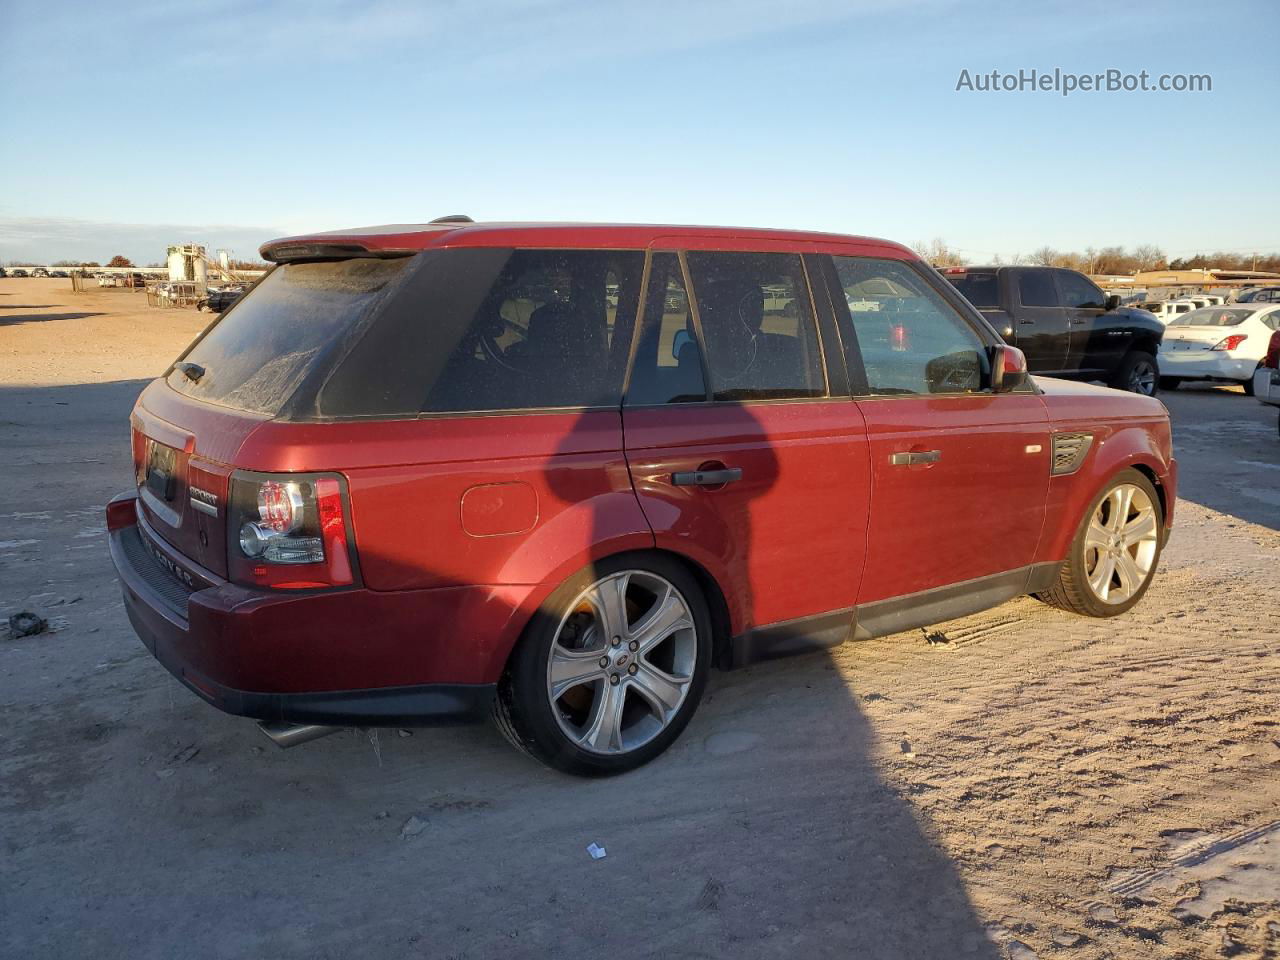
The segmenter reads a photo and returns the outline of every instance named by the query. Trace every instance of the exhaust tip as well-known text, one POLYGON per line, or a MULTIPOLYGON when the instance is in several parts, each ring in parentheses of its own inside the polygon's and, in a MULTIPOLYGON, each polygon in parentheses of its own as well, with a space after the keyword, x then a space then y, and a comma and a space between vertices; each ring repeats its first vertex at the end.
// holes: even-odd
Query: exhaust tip
POLYGON ((289 748, 339 732, 343 727, 311 724, 295 724, 283 722, 258 722, 258 729, 280 748, 289 748))

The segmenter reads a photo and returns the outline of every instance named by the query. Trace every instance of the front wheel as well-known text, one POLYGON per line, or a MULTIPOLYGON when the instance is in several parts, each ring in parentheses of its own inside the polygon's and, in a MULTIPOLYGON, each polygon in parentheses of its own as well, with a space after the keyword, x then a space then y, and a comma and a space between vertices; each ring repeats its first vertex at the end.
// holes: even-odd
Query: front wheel
POLYGON ((1156 357, 1139 349, 1128 352, 1114 372, 1108 384, 1112 387, 1147 396, 1154 396, 1157 392, 1159 374, 1156 357))
POLYGON ((1053 587, 1035 596, 1042 601, 1077 614, 1095 617, 1111 617, 1125 612, 1134 606, 1146 592, 1156 569, 1162 547, 1163 517, 1157 492, 1149 479, 1137 470, 1127 469, 1117 474, 1102 492, 1095 497, 1086 512, 1053 587))
POLYGON ((570 773, 589 776, 617 774, 638 767, 662 753, 684 730, 700 701, 711 665, 712 635, 710 612, 695 579, 678 563, 665 557, 631 554, 610 558, 580 572, 555 591, 534 617, 511 658, 494 701, 494 718, 500 730, 518 747, 552 767, 570 773))

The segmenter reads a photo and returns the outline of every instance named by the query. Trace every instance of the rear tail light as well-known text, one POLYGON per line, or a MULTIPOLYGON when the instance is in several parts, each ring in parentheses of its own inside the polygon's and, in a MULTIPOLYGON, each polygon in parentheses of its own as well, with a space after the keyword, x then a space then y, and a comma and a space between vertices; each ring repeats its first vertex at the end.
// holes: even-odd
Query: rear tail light
POLYGON ((896 352, 905 352, 909 350, 909 340, 906 328, 903 324, 895 324, 890 327, 890 341, 891 349, 896 352))
POLYGON ((1230 351, 1236 349, 1241 343, 1247 339, 1247 335, 1241 334, 1236 335, 1230 335, 1210 349, 1214 351, 1230 351))
POLYGON ((352 545, 348 532, 343 481, 338 475, 264 475, 237 471, 232 478, 228 520, 228 569, 231 579, 238 583, 282 589, 311 589, 349 585, 354 583, 352 545))
POLYGON ((1280 330, 1278 330, 1271 335, 1265 357, 1263 361, 1263 366, 1272 369, 1280 369, 1280 330))

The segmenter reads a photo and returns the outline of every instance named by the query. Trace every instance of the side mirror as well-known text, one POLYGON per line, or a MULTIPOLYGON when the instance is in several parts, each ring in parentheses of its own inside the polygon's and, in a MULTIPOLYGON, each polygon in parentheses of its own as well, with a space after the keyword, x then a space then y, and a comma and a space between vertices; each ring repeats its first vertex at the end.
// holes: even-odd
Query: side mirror
POLYGON ((681 329, 676 331, 672 343, 671 354, 673 359, 679 360, 679 355, 682 348, 687 344, 693 341, 693 338, 687 329, 681 329))
POLYGON ((1011 392, 1025 384, 1028 378, 1028 372, 1025 354, 1018 348, 1006 345, 992 347, 991 388, 993 393, 1011 392))
POLYGON ((1116 309, 1120 304, 1120 296, 1116 294, 1111 294, 1106 297, 1105 304, 1105 310, 1110 311, 1116 309))

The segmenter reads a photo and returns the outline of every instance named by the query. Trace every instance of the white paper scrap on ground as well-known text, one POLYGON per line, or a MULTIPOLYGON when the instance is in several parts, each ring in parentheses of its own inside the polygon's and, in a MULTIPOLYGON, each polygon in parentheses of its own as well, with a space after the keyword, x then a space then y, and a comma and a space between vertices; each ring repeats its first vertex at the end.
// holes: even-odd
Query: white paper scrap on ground
POLYGON ((605 858, 607 854, 605 848, 593 842, 586 849, 592 859, 597 860, 605 858))

